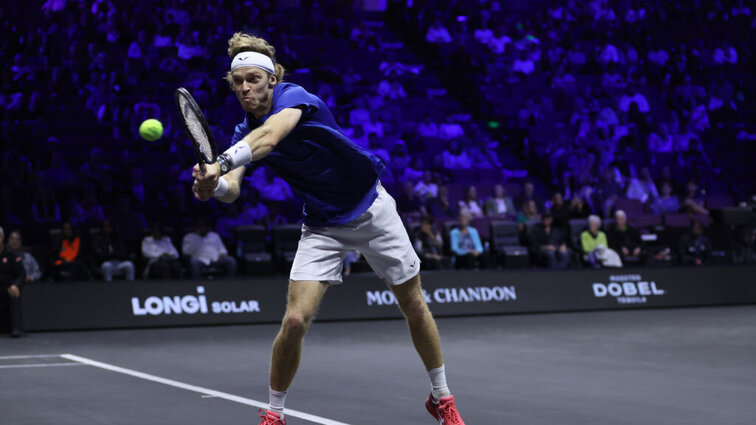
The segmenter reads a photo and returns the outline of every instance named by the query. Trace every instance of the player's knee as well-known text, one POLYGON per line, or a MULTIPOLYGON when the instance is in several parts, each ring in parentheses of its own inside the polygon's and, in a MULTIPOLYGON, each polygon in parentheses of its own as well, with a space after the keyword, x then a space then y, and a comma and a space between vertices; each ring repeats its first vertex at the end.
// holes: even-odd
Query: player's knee
POLYGON ((298 313, 287 313, 283 321, 283 328, 286 335, 294 337, 304 335, 312 319, 306 315, 298 313))
POLYGON ((421 293, 414 293, 408 297, 404 299, 399 302, 401 310, 405 315, 409 317, 420 316, 425 315, 428 309, 425 299, 421 293))

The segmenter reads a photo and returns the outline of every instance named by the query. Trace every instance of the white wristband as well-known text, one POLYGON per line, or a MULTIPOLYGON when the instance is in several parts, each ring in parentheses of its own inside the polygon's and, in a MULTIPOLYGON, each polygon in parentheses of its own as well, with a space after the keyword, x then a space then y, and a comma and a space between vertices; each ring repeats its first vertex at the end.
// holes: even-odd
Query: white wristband
POLYGON ((218 183, 214 191, 213 197, 219 198, 226 194, 228 191, 229 187, 228 183, 224 177, 221 177, 218 179, 218 183))
POLYGON ((243 166, 253 161, 252 154, 249 144, 243 141, 239 141, 235 145, 231 146, 227 151, 223 152, 228 155, 231 160, 231 169, 235 169, 243 166))

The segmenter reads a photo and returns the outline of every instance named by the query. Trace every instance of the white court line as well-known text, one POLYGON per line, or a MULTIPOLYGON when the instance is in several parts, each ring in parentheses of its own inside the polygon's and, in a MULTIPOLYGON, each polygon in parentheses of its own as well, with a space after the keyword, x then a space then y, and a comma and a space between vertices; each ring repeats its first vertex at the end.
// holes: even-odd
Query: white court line
MULTIPOLYGON (((61 354, 60 357, 91 366, 134 377, 198 393, 204 395, 220 398, 230 401, 246 405, 264 409, 268 408, 268 403, 266 403, 234 395, 165 378, 97 361, 71 354, 61 354)), ((305 420, 322 425, 349 425, 349 424, 286 408, 285 415, 305 420)))
POLYGON ((38 363, 36 364, 29 364, 7 365, 0 365, 0 369, 19 368, 29 368, 50 367, 55 367, 78 366, 85 366, 81 363, 38 363))
POLYGON ((4 356, 0 356, 0 360, 22 359, 41 358, 51 358, 60 357, 60 354, 36 354, 32 355, 18 355, 4 356))

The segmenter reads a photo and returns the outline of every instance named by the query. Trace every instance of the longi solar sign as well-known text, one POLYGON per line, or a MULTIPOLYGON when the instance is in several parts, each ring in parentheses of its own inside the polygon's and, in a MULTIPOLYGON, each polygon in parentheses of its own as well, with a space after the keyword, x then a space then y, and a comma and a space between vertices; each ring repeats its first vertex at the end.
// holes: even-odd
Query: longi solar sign
POLYGON ((258 300, 230 300, 214 301, 208 302, 204 286, 196 286, 196 295, 190 294, 186 295, 162 296, 150 296, 143 300, 138 297, 132 297, 131 300, 132 311, 134 316, 138 316, 153 315, 151 316, 178 314, 223 314, 256 313, 260 313, 260 306, 258 300))

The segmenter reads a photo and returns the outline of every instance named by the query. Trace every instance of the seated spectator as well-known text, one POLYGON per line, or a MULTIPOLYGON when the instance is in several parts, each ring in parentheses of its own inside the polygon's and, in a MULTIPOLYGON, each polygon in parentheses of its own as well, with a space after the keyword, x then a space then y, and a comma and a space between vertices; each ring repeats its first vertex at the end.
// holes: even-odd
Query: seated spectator
POLYGON ((671 182, 664 182, 662 185, 662 195, 651 204, 651 208, 654 214, 662 215, 676 213, 680 210, 680 206, 678 198, 673 193, 673 188, 671 182))
POLYGON ((405 181, 403 187, 403 192, 396 200, 397 210, 401 213, 422 213, 425 209, 422 199, 415 194, 414 185, 411 181, 405 181))
POLYGON ((152 224, 149 235, 144 237, 141 247, 142 255, 148 261, 142 276, 153 278, 166 279, 170 278, 177 279, 181 277, 181 265, 179 261, 179 255, 169 236, 163 234, 161 223, 156 221, 152 224))
POLYGON ((604 217, 608 217, 616 202, 623 193, 623 189, 621 185, 617 180, 617 174, 613 167, 607 167, 604 171, 604 179, 599 188, 602 204, 602 211, 604 217))
POLYGON ((454 122, 454 118, 450 116, 447 118, 447 122, 441 123, 439 127, 439 137, 443 140, 450 140, 463 137, 465 134, 464 130, 458 122, 454 122))
POLYGON ((541 220, 541 216, 538 212, 538 208, 535 200, 531 200, 526 202, 522 210, 518 214, 516 218, 517 224, 518 222, 520 232, 523 232, 525 228, 525 224, 528 222, 541 220))
POLYGON ((104 220, 100 229, 100 233, 95 239, 93 243, 93 252, 96 263, 100 265, 100 269, 104 280, 108 282, 112 281, 114 275, 118 275, 129 281, 134 281, 134 264, 128 260, 126 250, 123 243, 115 234, 109 220, 104 220))
POLYGON ((756 263, 756 230, 752 227, 744 227, 739 233, 738 237, 736 238, 733 256, 733 263, 738 264, 752 264, 756 263))
POLYGON ((242 214, 247 222, 255 224, 261 224, 269 228, 271 220, 269 210, 264 204, 260 202, 260 195, 258 190, 254 187, 247 187, 247 201, 242 208, 242 214))
POLYGON ((637 200, 644 204, 650 203, 659 197, 659 195, 655 184, 650 176, 649 170, 645 167, 641 170, 641 174, 640 178, 632 177, 628 180, 626 191, 626 198, 637 200))
POLYGON ((404 175, 406 170, 410 165, 411 158, 407 151, 407 147, 404 141, 398 139, 395 143, 391 153, 391 162, 387 164, 391 170, 392 175, 398 178, 404 175))
POLYGON ((545 259, 549 269, 565 269, 569 264, 570 257, 563 232, 559 228, 555 226, 553 217, 550 212, 543 215, 542 223, 535 227, 533 233, 530 237, 531 246, 536 257, 542 260, 545 259))
POLYGON ((437 184, 433 180, 433 175, 431 171, 427 170, 423 172, 423 179, 416 184, 414 188, 415 194, 422 200, 426 202, 430 199, 435 198, 438 194, 439 189, 437 184))
POLYGON ((387 79, 383 80, 379 83, 377 87, 377 91, 378 95, 384 98, 391 99, 403 99, 407 97, 407 94, 401 82, 397 80, 395 76, 391 75, 387 79))
POLYGON ((455 206, 449 201, 448 187, 443 185, 439 187, 438 196, 426 202, 426 209, 429 215, 440 218, 451 218, 456 216, 457 214, 455 206))
POLYGON ((451 248, 454 258, 455 268, 460 269, 472 269, 477 267, 482 268, 486 268, 486 262, 484 249, 478 231, 474 227, 470 226, 471 216, 468 212, 462 211, 459 215, 460 226, 454 229, 450 233, 450 242, 451 248))
POLYGON ((480 218, 484 216, 482 208, 480 206, 477 195, 477 188, 473 185, 471 185, 466 188, 463 199, 458 202, 459 211, 469 213, 471 218, 480 218))
POLYGON ((623 263, 631 262, 636 263, 641 262, 641 241, 639 232, 635 229, 627 225, 627 218, 626 213, 622 210, 615 211, 615 223, 608 229, 607 234, 609 247, 619 253, 623 263))
POLYGON ((439 133, 439 127, 432 119, 431 114, 425 114, 423 122, 419 123, 417 127, 417 133, 421 136, 427 138, 434 138, 438 137, 439 133))
POLYGON ((293 193, 289 185, 284 180, 279 177, 275 176, 273 172, 269 167, 264 167, 264 179, 261 183, 261 185, 258 189, 263 200, 270 201, 285 201, 293 199, 293 193))
POLYGON ((710 240, 704 233, 703 224, 696 219, 692 224, 690 232, 682 237, 679 244, 679 258, 682 265, 695 265, 699 266, 705 264, 709 258, 711 253, 712 247, 710 240))
POLYGON ((426 36, 426 41, 430 43, 437 44, 442 44, 449 43, 453 40, 449 32, 442 24, 440 19, 436 18, 433 23, 428 29, 426 36))
POLYGON ((513 71, 516 73, 520 73, 523 75, 529 75, 535 72, 535 64, 532 59, 528 56, 526 51, 522 50, 524 51, 520 51, 520 57, 514 61, 513 66, 513 71))
POLYGON ((690 180, 687 185, 687 193, 685 199, 682 204, 682 210, 692 215, 709 215, 709 211, 704 207, 705 199, 702 191, 700 191, 696 181, 690 180))
POLYGON ((39 281, 42 275, 41 270, 37 261, 30 253, 23 249, 22 237, 20 231, 12 231, 8 238, 8 243, 7 247, 8 251, 20 257, 23 263, 25 271, 25 282, 28 283, 39 281))
POLYGON ((53 243, 52 261, 53 261, 51 274, 55 280, 59 281, 64 280, 75 281, 88 280, 90 276, 85 264, 81 239, 75 232, 73 227, 70 222, 65 222, 62 227, 61 236, 59 240, 53 243))
POLYGON ((60 222, 61 218, 61 211, 60 206, 57 201, 53 190, 45 184, 43 179, 39 179, 39 184, 33 196, 32 205, 32 218, 35 222, 40 223, 48 222, 49 223, 60 222))
POLYGON ((377 134, 373 132, 368 134, 369 147, 369 151, 377 156, 386 164, 390 164, 391 160, 390 156, 388 152, 381 143, 377 134))
POLYGON ((365 99, 358 97, 355 101, 355 107, 350 111, 349 116, 349 125, 355 127, 360 127, 364 124, 370 121, 370 113, 366 107, 365 99))
POLYGON ((522 210, 527 202, 531 200, 535 200, 538 205, 540 203, 536 200, 535 193, 535 187, 533 181, 528 180, 524 184, 522 193, 515 198, 515 206, 518 210, 522 210))
POLYGON ((563 195, 559 192, 554 192, 551 199, 552 204, 549 210, 549 214, 553 217, 554 226, 563 230, 565 230, 568 224, 570 217, 570 207, 564 201, 563 195))
POLYGON ((5 235, 1 226, 0 229, 0 314, 8 318, 10 323, 11 337, 20 337, 22 333, 22 320, 20 296, 21 294, 21 288, 26 279, 25 272, 21 257, 5 248, 5 235))
POLYGON ((591 211, 589 206, 584 200, 582 196, 577 194, 570 200, 569 213, 569 219, 586 219, 591 215, 591 211))
POLYGON ((605 267, 622 267, 621 259, 618 253, 608 247, 608 242, 606 234, 600 230, 601 220, 597 215, 592 215, 588 217, 589 223, 589 228, 581 233, 581 245, 584 260, 594 267, 601 265, 605 267))
POLYGON ((666 123, 660 123, 657 131, 652 133, 649 137, 648 143, 648 147, 651 152, 664 153, 669 153, 673 151, 674 147, 674 137, 670 134, 668 126, 666 123))
POLYGON ((190 257, 189 269, 192 279, 198 279, 203 271, 210 267, 218 267, 223 269, 226 277, 232 277, 236 275, 236 270, 237 266, 236 261, 233 257, 228 256, 228 252, 219 235, 215 232, 210 230, 208 224, 207 219, 203 217, 199 217, 196 221, 196 228, 194 232, 185 235, 182 242, 182 253, 190 257))
POLYGON ((489 217, 495 217, 510 218, 515 216, 516 214, 514 203, 510 197, 506 196, 506 190, 503 185, 499 184, 494 186, 494 196, 485 201, 485 215, 489 217))
POLYGON ((466 151, 462 147, 458 138, 454 138, 449 143, 449 147, 442 154, 443 167, 446 169, 451 170, 470 169, 472 166, 471 161, 466 151))
POLYGON ((427 215, 422 217, 420 226, 415 233, 414 238, 414 246, 422 262, 424 268, 428 270, 448 269, 451 268, 451 259, 443 255, 443 241, 441 235, 436 229, 434 225, 434 217, 427 215))

